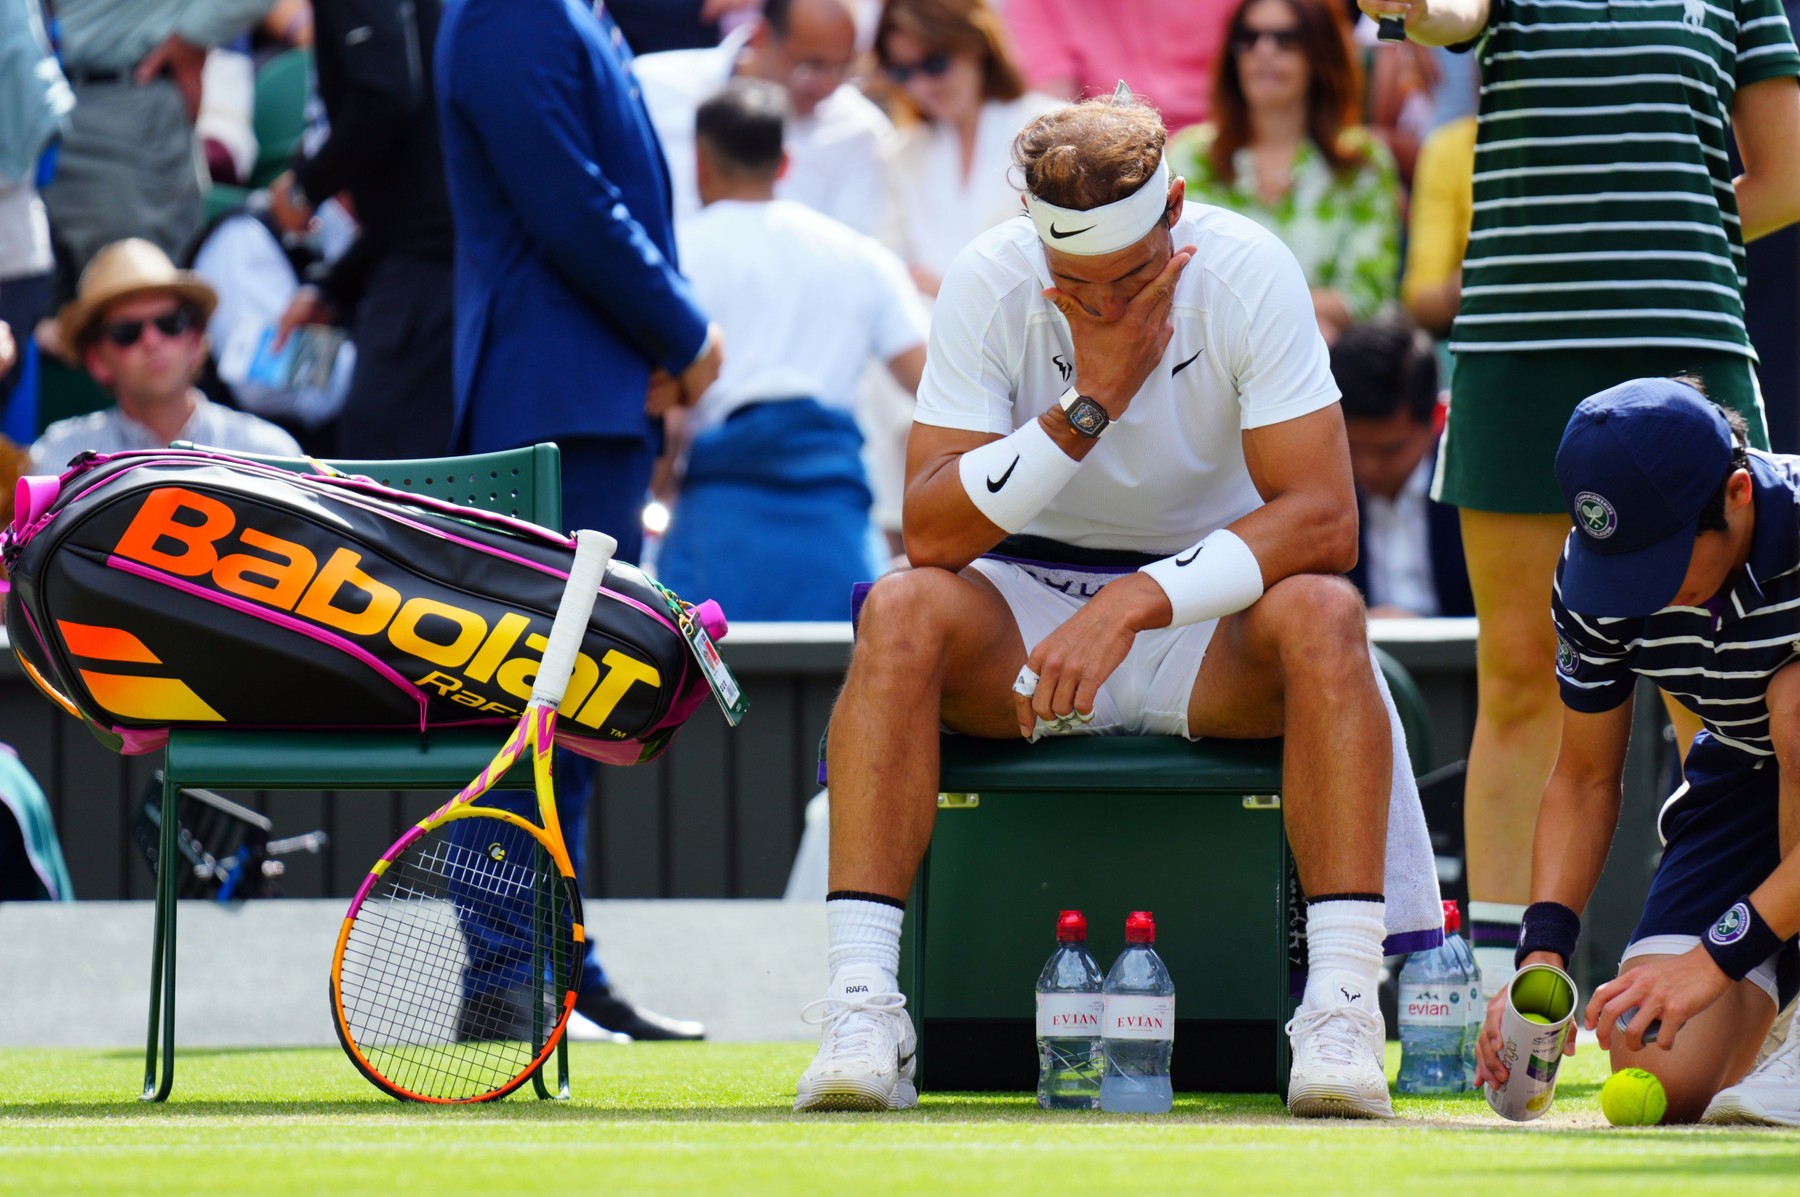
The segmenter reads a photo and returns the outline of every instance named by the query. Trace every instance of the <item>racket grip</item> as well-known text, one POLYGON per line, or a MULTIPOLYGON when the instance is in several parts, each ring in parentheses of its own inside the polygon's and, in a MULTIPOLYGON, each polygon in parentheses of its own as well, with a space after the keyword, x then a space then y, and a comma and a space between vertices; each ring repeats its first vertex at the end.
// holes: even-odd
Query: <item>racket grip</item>
POLYGON ((581 530, 576 533, 576 553, 533 687, 531 701, 554 707, 561 703, 606 570, 617 548, 616 537, 592 530, 581 530))
POLYGON ((1383 17, 1378 20, 1378 40, 1385 42, 1402 42, 1406 40, 1405 22, 1403 17, 1383 17))

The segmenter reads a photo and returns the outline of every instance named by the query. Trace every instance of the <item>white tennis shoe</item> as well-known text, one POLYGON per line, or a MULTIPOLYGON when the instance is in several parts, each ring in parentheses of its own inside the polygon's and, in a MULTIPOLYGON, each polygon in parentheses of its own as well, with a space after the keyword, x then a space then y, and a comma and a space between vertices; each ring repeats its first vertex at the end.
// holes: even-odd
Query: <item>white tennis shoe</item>
POLYGON ((1309 986, 1308 997, 1286 1028, 1291 1043, 1292 1061, 1287 1101, 1291 1113, 1298 1117, 1394 1118, 1383 1062, 1385 1029, 1374 994, 1354 979, 1314 979, 1321 1000, 1314 1005, 1314 986, 1309 986))
POLYGON ((1743 1124, 1800 1127, 1800 1035, 1798 1027, 1790 1029, 1785 1043, 1756 1066, 1742 1081, 1719 1092, 1706 1107, 1701 1121, 1711 1124, 1743 1124))
POLYGON ((896 992, 893 980, 876 968, 847 968, 832 978, 831 995, 810 1004, 802 1010, 802 1020, 823 1027, 819 1054, 798 1080, 795 1111, 867 1111, 914 1108, 919 1103, 914 1078, 917 1037, 902 994, 896 992))

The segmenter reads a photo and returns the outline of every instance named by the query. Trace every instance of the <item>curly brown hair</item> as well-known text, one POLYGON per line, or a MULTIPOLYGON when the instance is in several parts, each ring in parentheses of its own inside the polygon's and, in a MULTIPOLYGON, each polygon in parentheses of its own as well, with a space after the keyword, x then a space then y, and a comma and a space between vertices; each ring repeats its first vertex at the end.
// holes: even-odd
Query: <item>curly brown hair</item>
MULTIPOLYGON (((1357 124, 1357 107, 1362 90, 1361 70, 1352 51, 1349 26, 1341 7, 1324 0, 1282 0, 1294 15, 1308 69, 1308 133, 1334 172, 1341 175, 1357 168, 1366 158, 1366 148, 1349 145, 1343 133, 1357 124)), ((1227 183, 1235 180, 1234 156, 1250 142, 1248 105, 1243 92, 1234 47, 1243 32, 1247 11, 1261 0, 1240 0, 1228 21, 1225 52, 1219 57, 1215 72, 1212 105, 1215 135, 1208 154, 1214 176, 1227 183)))
POLYGON ((1110 98, 1088 100, 1052 111, 1027 124, 1016 137, 1012 149, 1013 166, 1021 173, 1025 188, 1040 199, 1065 208, 1085 210, 1114 202, 1136 192, 1154 173, 1162 159, 1167 134, 1158 110, 1140 101, 1120 105, 1110 98))

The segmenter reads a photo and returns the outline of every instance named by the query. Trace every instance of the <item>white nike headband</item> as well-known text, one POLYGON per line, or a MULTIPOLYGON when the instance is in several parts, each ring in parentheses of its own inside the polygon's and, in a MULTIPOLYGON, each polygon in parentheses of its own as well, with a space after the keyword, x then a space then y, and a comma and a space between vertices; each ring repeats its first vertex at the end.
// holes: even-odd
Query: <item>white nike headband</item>
POLYGON ((1041 199, 1027 191, 1024 196, 1026 209, 1043 244, 1060 252, 1080 256, 1095 256, 1114 252, 1134 244, 1153 229, 1166 211, 1169 176, 1166 161, 1161 161, 1153 175, 1132 194, 1114 202, 1086 210, 1065 208, 1041 199))

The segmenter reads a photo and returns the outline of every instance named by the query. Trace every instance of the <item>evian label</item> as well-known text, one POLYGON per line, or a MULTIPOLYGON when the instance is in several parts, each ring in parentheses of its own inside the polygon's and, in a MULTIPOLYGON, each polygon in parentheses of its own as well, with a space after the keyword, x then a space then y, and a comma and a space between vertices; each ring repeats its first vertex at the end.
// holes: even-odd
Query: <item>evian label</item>
POLYGON ((1037 1035, 1042 1038, 1065 1037, 1096 1037, 1100 1035, 1104 1007, 1101 995, 1082 993, 1039 993, 1037 997, 1037 1035))
POLYGON ((1120 995, 1104 996, 1103 1033, 1105 1037, 1115 1039, 1170 1040, 1174 1039, 1175 1001, 1174 996, 1120 995))
POLYGON ((1399 1016, 1402 1021, 1416 1026, 1462 1028, 1468 1021, 1465 1007, 1466 989, 1461 985, 1419 984, 1399 985, 1399 1016))

